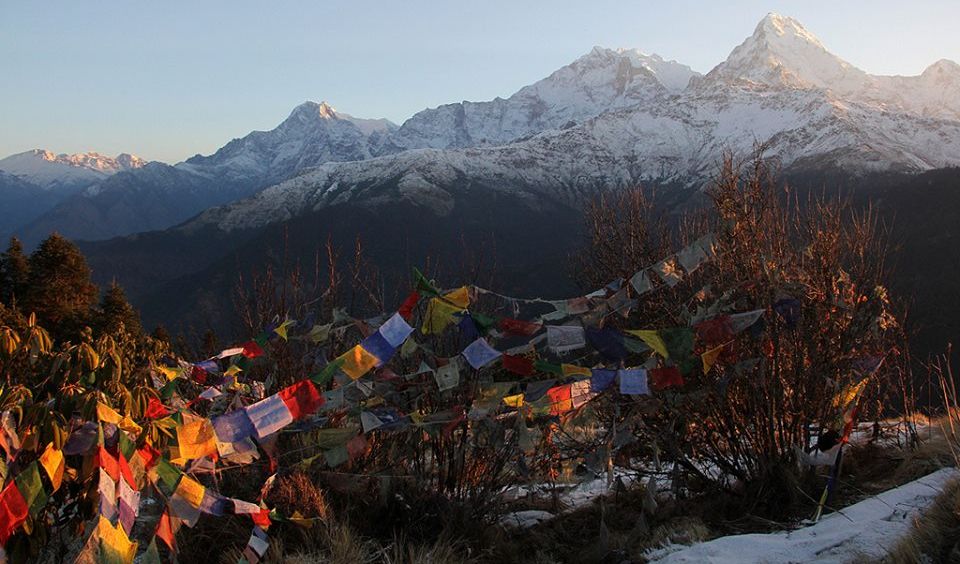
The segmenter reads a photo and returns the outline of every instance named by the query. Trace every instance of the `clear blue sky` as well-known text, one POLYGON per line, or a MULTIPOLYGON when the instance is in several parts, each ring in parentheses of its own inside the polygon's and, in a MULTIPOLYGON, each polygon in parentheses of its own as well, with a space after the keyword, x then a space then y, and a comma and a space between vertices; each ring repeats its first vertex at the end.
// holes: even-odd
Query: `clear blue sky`
POLYGON ((479 101, 510 94, 589 51, 592 46, 634 47, 685 63, 705 73, 748 36, 765 13, 774 11, 797 18, 836 54, 874 74, 917 74, 940 57, 960 61, 960 1, 841 0, 692 2, 688 1, 532 1, 428 2, 416 0, 373 2, 359 0, 142 2, 99 0, 95 2, 4 0, 0 5, 0 155, 41 147, 57 152, 99 151, 110 155, 123 151, 173 163, 198 152, 206 154, 253 129, 270 129, 283 120, 294 106, 305 100, 326 100, 338 109, 362 117, 386 117, 398 123, 423 108, 466 99, 479 101))

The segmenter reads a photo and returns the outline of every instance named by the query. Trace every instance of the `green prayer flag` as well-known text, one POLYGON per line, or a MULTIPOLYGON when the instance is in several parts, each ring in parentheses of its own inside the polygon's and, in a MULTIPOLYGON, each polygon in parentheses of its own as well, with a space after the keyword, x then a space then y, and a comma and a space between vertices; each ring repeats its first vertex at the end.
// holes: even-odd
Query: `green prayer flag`
POLYGON ((46 504, 49 498, 43 488, 38 464, 35 460, 23 471, 18 474, 15 478, 15 483, 17 488, 23 497, 28 507, 30 516, 35 516, 46 504))
POLYGON ((434 297, 439 296, 440 293, 426 277, 414 266, 413 270, 415 281, 415 287, 418 292, 434 297))
POLYGON ((156 465, 156 471, 158 478, 158 485, 166 496, 171 497, 176 489, 182 475, 181 471, 166 460, 161 458, 156 465))
POLYGON ((140 564, 161 564, 160 556, 156 545, 155 538, 152 538, 145 552, 141 555, 139 560, 140 564))
POLYGON ((538 371, 560 375, 564 374, 562 366, 553 364, 540 360, 536 360, 534 363, 534 368, 538 371))
POLYGON ((699 363, 697 358, 693 355, 695 333, 692 327, 676 327, 660 330, 659 333, 669 353, 670 358, 675 362, 682 374, 686 375, 693 371, 699 363))
POLYGON ((170 381, 162 388, 160 393, 161 399, 165 401, 170 399, 177 390, 176 382, 178 381, 175 379, 170 381))
POLYGON ((497 325, 497 320, 490 316, 480 313, 471 312, 471 316, 478 330, 482 335, 486 335, 492 329, 497 325))
POLYGON ((128 460, 132 457, 133 453, 136 452, 136 444, 131 440, 129 438, 126 433, 122 432, 118 433, 119 437, 119 449, 122 455, 128 460))
POLYGON ((344 358, 338 358, 326 365, 319 373, 315 374, 310 377, 311 381, 318 387, 323 387, 331 381, 338 370, 344 365, 344 358))

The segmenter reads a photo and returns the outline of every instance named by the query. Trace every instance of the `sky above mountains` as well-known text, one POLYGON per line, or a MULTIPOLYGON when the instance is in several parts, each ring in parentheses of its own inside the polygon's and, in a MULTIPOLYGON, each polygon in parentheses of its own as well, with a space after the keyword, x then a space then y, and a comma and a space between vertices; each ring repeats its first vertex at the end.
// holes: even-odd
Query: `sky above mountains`
POLYGON ((284 119, 303 100, 324 100, 357 117, 385 117, 399 123, 421 109, 455 101, 505 97, 588 52, 592 46, 633 47, 684 63, 705 74, 748 36, 769 10, 796 17, 833 52, 870 73, 915 75, 942 57, 960 61, 960 40, 952 27, 960 18, 960 4, 952 0, 907 2, 886 0, 837 2, 815 1, 797 2, 738 0, 719 9, 706 2, 567 2, 510 2, 494 0, 468 5, 444 2, 285 2, 272 5, 250 1, 135 3, 113 1, 78 3, 65 1, 5 3, 0 8, 0 72, 5 86, 0 92, 0 156, 40 147, 59 152, 134 153, 149 159, 177 162, 196 153, 209 153, 253 128, 268 130, 284 119))

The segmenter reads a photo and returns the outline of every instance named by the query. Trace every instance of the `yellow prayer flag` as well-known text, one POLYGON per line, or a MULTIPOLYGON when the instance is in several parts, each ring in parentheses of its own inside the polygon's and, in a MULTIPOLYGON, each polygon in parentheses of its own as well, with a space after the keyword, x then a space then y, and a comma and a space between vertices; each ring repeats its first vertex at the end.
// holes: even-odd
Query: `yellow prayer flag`
POLYGON ((443 297, 446 301, 461 309, 466 309, 469 305, 469 292, 468 287, 464 286, 445 295, 443 297))
POLYGON ((176 492, 195 508, 199 508, 203 500, 205 492, 205 487, 185 473, 178 484, 176 492))
POLYGON ((99 536, 101 554, 97 561, 132 563, 136 554, 138 543, 130 540, 120 523, 115 526, 108 520, 101 515, 96 530, 95 534, 99 536))
POLYGON ((344 360, 340 369, 354 380, 358 379, 378 364, 378 359, 372 354, 367 351, 360 345, 356 345, 338 358, 344 360))
POLYGON ((57 491, 61 485, 65 467, 65 460, 62 451, 54 448, 52 443, 50 443, 40 458, 40 465, 44 468, 53 486, 53 492, 57 491))
POLYGON ((232 364, 224 373, 224 376, 233 376, 237 374, 243 370, 237 366, 232 364))
POLYGON ((665 343, 656 330, 626 330, 625 332, 635 336, 639 338, 661 356, 664 358, 670 358, 665 343))
POLYGON ((701 356, 704 374, 708 373, 719 357, 725 344, 724 344, 704 352, 701 356))
POLYGON ((562 364, 561 366, 564 376, 583 376, 590 377, 592 373, 591 369, 575 365, 567 364, 562 364))
POLYGON ((517 408, 522 408, 524 399, 524 394, 523 393, 510 396, 505 396, 503 399, 504 404, 510 407, 517 408))
POLYGON ((432 298, 428 303, 421 331, 424 335, 441 333, 454 321, 454 314, 462 312, 464 308, 446 302, 439 298, 432 298))
POLYGON ((122 421, 122 416, 112 408, 101 402, 97 402, 97 417, 100 422, 105 423, 118 424, 122 421))
POLYGON ((181 371, 177 368, 173 368, 160 365, 156 368, 161 373, 170 381, 174 380, 180 375, 181 371))
POLYGON ((288 327, 296 323, 292 320, 287 319, 276 328, 273 330, 276 334, 286 341, 288 338, 287 331, 288 327))
POLYGON ((212 424, 208 418, 185 418, 185 423, 177 428, 177 433, 179 457, 189 460, 202 458, 217 453, 215 432, 212 424))

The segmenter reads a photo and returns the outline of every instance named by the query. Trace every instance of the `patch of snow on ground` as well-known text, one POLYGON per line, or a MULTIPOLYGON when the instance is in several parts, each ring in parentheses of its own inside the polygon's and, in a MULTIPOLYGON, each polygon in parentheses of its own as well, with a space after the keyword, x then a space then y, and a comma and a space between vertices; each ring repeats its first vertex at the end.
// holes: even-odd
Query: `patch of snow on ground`
POLYGON ((919 514, 942 490, 947 481, 960 475, 957 469, 947 468, 865 500, 823 518, 815 525, 787 532, 737 535, 720 538, 687 547, 670 546, 650 553, 650 562, 670 563, 703 562, 717 564, 752 562, 777 563, 841 563, 860 558, 878 558, 883 556, 909 528, 919 514))

